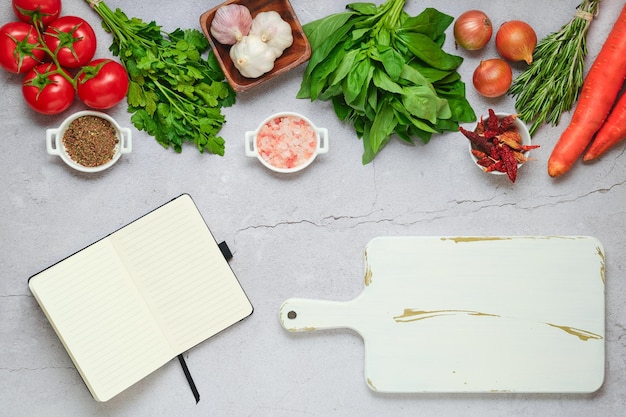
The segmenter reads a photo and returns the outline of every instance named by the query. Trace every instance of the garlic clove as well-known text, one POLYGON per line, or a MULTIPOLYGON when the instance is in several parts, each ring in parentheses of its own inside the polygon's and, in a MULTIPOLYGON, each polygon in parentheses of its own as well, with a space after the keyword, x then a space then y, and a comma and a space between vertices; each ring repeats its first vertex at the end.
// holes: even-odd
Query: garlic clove
POLYGON ((283 19, 278 12, 275 11, 259 12, 254 18, 250 30, 250 34, 257 35, 260 39, 271 47, 277 57, 281 56, 284 51, 293 44, 293 35, 291 25, 283 19))
POLYGON ((252 23, 252 17, 249 9, 243 5, 233 4, 220 7, 216 12, 212 21, 210 31, 212 36, 220 43, 226 45, 233 45, 249 33, 252 23))
POLYGON ((260 37, 253 34, 246 35, 238 42, 231 46, 229 54, 234 66, 237 68, 241 75, 247 78, 257 78, 273 69, 276 57, 272 48, 262 41, 260 37))

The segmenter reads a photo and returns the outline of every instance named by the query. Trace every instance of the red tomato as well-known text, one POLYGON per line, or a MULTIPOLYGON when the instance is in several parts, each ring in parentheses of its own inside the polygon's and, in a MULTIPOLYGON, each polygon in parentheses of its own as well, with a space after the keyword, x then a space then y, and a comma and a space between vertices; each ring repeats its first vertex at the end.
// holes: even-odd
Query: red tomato
POLYGON ((40 49, 35 49, 39 44, 35 27, 27 23, 21 22, 11 22, 4 25, 0 28, 0 66, 6 70, 13 73, 24 73, 29 71, 42 61, 45 55, 44 51, 40 49))
POLYGON ((61 13, 62 5, 60 0, 12 0, 12 6, 15 14, 20 20, 31 24, 35 18, 45 26, 56 19, 61 13))
POLYGON ((96 39, 96 35, 92 27, 82 18, 74 16, 62 16, 50 23, 44 33, 44 41, 46 45, 52 53, 56 54, 59 63, 62 67, 73 68, 77 68, 85 65, 91 61, 95 54, 97 44, 96 39))
POLYGON ((81 101, 88 106, 95 109, 107 109, 114 106, 123 100, 128 91, 129 84, 128 75, 124 67, 119 63, 111 59, 104 58, 94 60, 86 66, 82 68, 77 77, 77 89, 78 95, 81 101))
MULTIPOLYGON (((75 91, 71 82, 56 71, 57 67, 51 63, 39 65, 33 69, 25 76, 22 87, 22 92, 25 100, 30 107, 37 112, 49 115, 57 114, 67 109, 72 103, 75 97, 75 91)), ((70 78, 72 77, 64 69, 60 69, 70 78)))

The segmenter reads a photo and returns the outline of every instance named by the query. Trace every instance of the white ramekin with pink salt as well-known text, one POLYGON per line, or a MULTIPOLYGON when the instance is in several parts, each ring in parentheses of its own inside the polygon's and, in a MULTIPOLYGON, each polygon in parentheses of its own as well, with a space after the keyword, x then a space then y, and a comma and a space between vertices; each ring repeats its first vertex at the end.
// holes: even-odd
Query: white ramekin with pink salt
POLYGON ((324 128, 318 128, 308 119, 304 116, 293 112, 281 112, 273 115, 264 120, 255 131, 246 132, 245 137, 246 156, 256 157, 268 168, 276 172, 286 173, 297 172, 310 165, 318 154, 328 152, 328 131, 324 128))

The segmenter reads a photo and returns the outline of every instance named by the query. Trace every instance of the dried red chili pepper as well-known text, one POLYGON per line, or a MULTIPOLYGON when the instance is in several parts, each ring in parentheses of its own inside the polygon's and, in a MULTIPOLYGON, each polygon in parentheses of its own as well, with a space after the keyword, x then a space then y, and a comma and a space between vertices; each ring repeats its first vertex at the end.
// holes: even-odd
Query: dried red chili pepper
POLYGON ((472 153, 477 159, 476 163, 481 166, 486 172, 499 171, 505 173, 511 181, 515 182, 519 164, 526 162, 526 158, 523 152, 540 147, 537 145, 522 145, 522 140, 514 125, 517 115, 513 114, 498 119, 493 109, 488 109, 489 117, 485 121, 482 117, 472 132, 459 127, 459 130, 472 142, 472 153))
POLYGON ((495 113, 493 109, 488 109, 489 117, 487 121, 487 131, 489 131, 494 133, 498 133, 500 129, 499 128, 499 120, 495 113))
POLYGON ((521 146, 521 137, 517 131, 511 130, 502 132, 502 133, 498 135, 498 140, 501 144, 505 144, 515 150, 519 150, 521 146))
POLYGON ((464 134, 472 143, 476 148, 486 153, 490 152, 491 148, 493 147, 493 143, 489 141, 483 136, 474 132, 467 130, 460 126, 459 127, 460 132, 464 134))
POLYGON ((480 158, 476 161, 478 165, 485 167, 489 167, 495 164, 496 162, 491 158, 487 156, 480 158))
POLYGON ((498 136, 498 132, 496 131, 490 130, 483 132, 483 136, 487 139, 493 139, 497 137, 498 136))
POLYGON ((474 130, 474 133, 481 135, 483 135, 486 130, 484 121, 481 115, 480 121, 477 124, 474 130))
POLYGON ((481 158, 488 157, 488 155, 484 152, 477 149, 471 149, 471 153, 475 156, 480 159, 481 158))
POLYGON ((513 152, 511 148, 505 145, 503 145, 498 147, 500 152, 499 153, 501 157, 501 161, 503 162, 508 178, 513 182, 515 182, 517 174, 518 167, 518 163, 513 152))
POLYGON ((505 172, 505 168, 504 164, 500 159, 499 161, 495 161, 494 163, 490 165, 485 168, 485 172, 492 172, 494 171, 505 172))
POLYGON ((503 133, 503 132, 507 131, 513 127, 513 124, 517 118, 517 114, 513 114, 502 118, 500 121, 500 124, 498 128, 499 133, 503 133))

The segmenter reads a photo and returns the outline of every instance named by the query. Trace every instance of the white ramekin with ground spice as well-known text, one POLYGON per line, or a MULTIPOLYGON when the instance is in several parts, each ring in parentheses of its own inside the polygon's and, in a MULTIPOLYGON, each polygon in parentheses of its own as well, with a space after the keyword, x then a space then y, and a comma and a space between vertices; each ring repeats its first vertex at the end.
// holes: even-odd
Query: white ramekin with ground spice
POLYGON ((328 152, 328 130, 324 128, 318 128, 305 116, 292 112, 281 112, 266 118, 255 131, 249 131, 245 133, 245 152, 247 156, 258 158, 261 163, 270 170, 281 173, 291 173, 299 171, 311 164, 318 154, 328 152))
POLYGON ((86 172, 97 172, 105 170, 115 164, 122 154, 130 153, 132 149, 131 130, 127 128, 123 128, 110 116, 101 112, 88 110, 75 113, 64 120, 59 129, 46 129, 46 146, 48 154, 59 156, 69 166, 79 171, 86 172))

